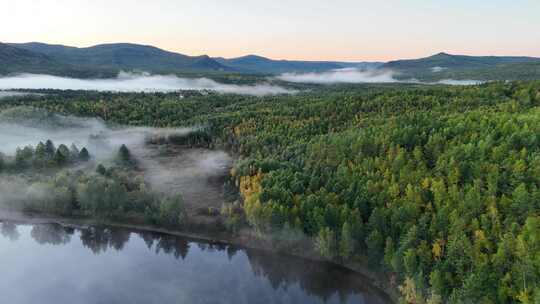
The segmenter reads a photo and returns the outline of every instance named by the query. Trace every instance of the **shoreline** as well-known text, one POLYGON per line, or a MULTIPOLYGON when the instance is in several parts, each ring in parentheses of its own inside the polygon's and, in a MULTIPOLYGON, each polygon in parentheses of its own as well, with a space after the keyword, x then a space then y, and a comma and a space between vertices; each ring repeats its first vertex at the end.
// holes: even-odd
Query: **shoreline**
POLYGON ((392 303, 398 303, 399 294, 396 286, 390 285, 390 279, 386 274, 368 269, 364 263, 356 262, 349 262, 345 263, 337 261, 325 259, 321 257, 312 249, 311 243, 305 242, 301 242, 293 247, 289 246, 291 244, 277 242, 264 237, 259 237, 250 229, 242 229, 239 233, 235 235, 228 232, 213 231, 200 229, 195 229, 181 230, 159 227, 152 225, 106 220, 101 220, 89 218, 72 218, 46 214, 26 213, 15 211, 0 211, 0 222, 7 221, 23 224, 56 224, 76 228, 84 228, 88 226, 96 226, 103 225, 113 227, 166 234, 190 239, 216 243, 220 243, 232 245, 248 249, 259 250, 274 254, 283 254, 313 261, 330 263, 350 270, 366 278, 374 288, 378 289, 381 293, 385 294, 392 303))

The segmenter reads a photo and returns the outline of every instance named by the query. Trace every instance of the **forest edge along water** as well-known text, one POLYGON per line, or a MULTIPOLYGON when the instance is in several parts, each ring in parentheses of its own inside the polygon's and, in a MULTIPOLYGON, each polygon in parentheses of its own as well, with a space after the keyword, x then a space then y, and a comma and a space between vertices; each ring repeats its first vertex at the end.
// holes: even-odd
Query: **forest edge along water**
MULTIPOLYGON (((176 303, 183 300, 192 303, 252 303, 263 298, 265 303, 367 303, 391 303, 386 294, 371 285, 367 279, 355 272, 329 262, 319 262, 261 250, 250 249, 217 241, 204 240, 139 229, 104 225, 72 224, 52 219, 23 217, 18 221, 0 220, 0 228, 3 257, 13 264, 3 269, 4 276, 14 282, 26 279, 33 286, 21 294, 9 289, 8 281, 0 282, 0 289, 19 303, 31 303, 32 296, 39 296, 43 304, 78 299, 77 303, 120 303, 130 299, 132 303, 176 303), (56 268, 55 279, 33 282, 44 275, 38 270, 56 268), (93 287, 94 291, 78 288, 50 291, 62 284, 93 287), (113 290, 98 279, 107 277, 120 281, 113 290), (70 260, 79 260, 82 265, 95 265, 96 269, 78 265, 54 264, 69 263, 70 260), (159 284, 164 286, 144 295, 140 291, 159 284), (223 280, 230 280, 227 294, 216 292, 223 289, 223 280), (17 261, 26 263, 25 271, 15 271, 17 261), (163 261, 156 255, 161 252, 175 258, 163 261), (156 257, 139 258, 147 252, 155 252, 156 257), (77 283, 63 281, 75 275, 79 278, 77 283), (234 291, 243 288, 244 297, 234 291), (213 290, 213 294, 203 294, 203 291, 213 290), (86 248, 92 255, 85 254, 82 248, 86 248), (108 251, 116 252, 112 258, 108 251), (55 247, 42 249, 49 244, 55 247), (59 259, 67 253, 70 257, 59 259), (40 261, 31 263, 29 259, 40 261), (174 260, 181 261, 179 266, 174 260), (237 255, 237 260, 230 260, 237 255), (137 277, 144 273, 145 277, 137 277), (152 282, 148 283, 149 276, 152 282)), ((18 217, 13 213, 10 217, 18 217)))
MULTIPOLYGON (((243 199, 240 205, 225 206, 226 216, 209 208, 201 216, 223 217, 224 233, 239 242, 253 242, 277 252, 286 251, 308 255, 315 252, 338 263, 363 262, 388 275, 388 281, 396 290, 399 285, 404 299, 415 300, 507 303, 534 296, 538 276, 534 262, 540 221, 538 217, 538 142, 540 93, 538 82, 498 82, 469 87, 423 86, 330 86, 297 95, 254 98, 215 94, 195 94, 179 99, 179 93, 153 94, 50 91, 48 96, 9 99, 0 103, 1 115, 27 114, 32 106, 38 114, 48 112, 96 118, 96 127, 105 124, 127 126, 127 131, 103 127, 104 133, 122 139, 141 130, 138 126, 145 125, 148 132, 169 132, 158 128, 198 127, 186 140, 197 139, 206 148, 226 151, 236 159, 229 175, 243 199), (304 250, 303 242, 288 246, 298 235, 302 231, 312 251, 304 250), (278 240, 257 239, 259 233, 278 240)), ((42 213, 76 218, 83 217, 125 223, 120 217, 133 216, 126 222, 176 230, 173 226, 186 224, 181 199, 152 199, 152 194, 143 182, 144 163, 132 164, 127 149, 109 154, 121 160, 96 169, 82 152, 67 159, 63 157, 67 147, 58 147, 58 158, 50 152, 45 165, 41 157, 46 133, 29 142, 40 149, 21 149, 18 157, 6 157, 2 175, 20 172, 40 178, 40 165, 63 173, 41 179, 37 189, 55 189, 60 194, 71 194, 71 200, 50 200, 30 207, 43 207, 42 213), (119 204, 96 205, 92 194, 120 194, 119 204), (90 172, 65 172, 70 163, 92 167, 90 172)), ((184 227, 199 234, 207 234, 203 227, 184 227)), ((3 194, 20 188, 9 186, 3 194)), ((54 121, 58 114, 46 115, 54 121)), ((138 151, 130 146, 135 157, 138 151)))
MULTIPOLYGON (((312 241, 302 235, 300 238, 275 240, 244 226, 233 233, 227 227, 227 220, 220 212, 226 190, 233 159, 227 152, 210 147, 203 137, 194 143, 181 136, 197 132, 197 128, 166 129, 110 127, 97 119, 72 117, 45 112, 30 108, 19 107, 2 113, 1 121, 8 129, 16 121, 17 126, 23 129, 12 133, 10 141, 11 149, 16 146, 34 142, 36 138, 46 136, 54 139, 45 145, 68 144, 70 139, 78 140, 79 145, 88 146, 92 159, 89 163, 78 161, 58 164, 67 168, 68 179, 80 179, 76 170, 89 172, 100 161, 107 161, 108 154, 114 155, 111 145, 127 141, 129 148, 127 157, 131 159, 126 166, 123 162, 120 170, 132 176, 133 180, 143 179, 160 195, 181 195, 186 219, 182 224, 182 230, 166 223, 150 223, 143 217, 129 213, 108 215, 98 214, 90 215, 75 211, 62 215, 47 212, 47 207, 40 205, 30 205, 25 212, 4 212, 3 217, 11 220, 15 219, 43 224, 52 222, 70 226, 104 224, 133 229, 142 229, 171 234, 196 237, 200 239, 217 240, 250 248, 256 248, 279 254, 294 255, 315 260, 323 260, 313 247, 312 241)), ((389 289, 384 283, 387 279, 381 278, 361 265, 345 265, 371 278, 371 286, 375 277, 384 291, 389 289)), ((107 176, 117 174, 111 169, 100 169, 99 163, 96 171, 104 170, 100 175, 107 176)), ((65 179, 65 177, 57 174, 52 180, 65 179)), ((31 169, 39 172, 43 170, 41 166, 31 169)), ((53 205, 52 212, 56 211, 55 202, 47 202, 53 205)), ((36 160, 27 166, 36 167, 36 160)), ((44 164, 46 169, 51 164, 44 164)), ((9 196, 3 200, 10 200, 9 196)))

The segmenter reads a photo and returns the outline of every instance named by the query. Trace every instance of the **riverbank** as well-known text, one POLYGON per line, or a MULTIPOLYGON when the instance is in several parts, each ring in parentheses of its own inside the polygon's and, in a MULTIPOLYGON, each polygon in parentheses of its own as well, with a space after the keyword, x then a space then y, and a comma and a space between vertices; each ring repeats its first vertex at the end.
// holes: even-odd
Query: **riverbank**
POLYGON ((137 231, 146 231, 167 234, 197 240, 203 240, 208 242, 229 244, 245 248, 265 251, 271 253, 276 253, 293 256, 314 261, 323 261, 332 263, 341 266, 358 273, 369 281, 371 285, 387 295, 390 301, 397 303, 399 295, 397 287, 392 285, 390 277, 385 274, 368 269, 366 263, 356 262, 347 262, 329 261, 323 258, 317 253, 313 247, 313 242, 309 239, 289 241, 285 240, 276 241, 264 236, 257 235, 254 230, 245 228, 240 230, 237 234, 233 234, 226 231, 221 231, 211 227, 192 226, 187 229, 182 230, 170 229, 147 224, 85 218, 70 218, 51 215, 31 213, 25 213, 14 211, 0 211, 0 221, 9 221, 24 224, 55 224, 75 228, 82 228, 90 226, 103 225, 129 229, 137 231))

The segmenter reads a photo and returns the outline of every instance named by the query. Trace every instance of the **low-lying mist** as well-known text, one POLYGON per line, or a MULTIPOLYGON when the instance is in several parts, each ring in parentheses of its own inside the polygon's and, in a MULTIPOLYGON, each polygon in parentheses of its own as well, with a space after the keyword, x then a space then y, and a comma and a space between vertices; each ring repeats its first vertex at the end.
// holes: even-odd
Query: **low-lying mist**
POLYGON ((270 84, 240 85, 220 83, 208 78, 183 78, 172 75, 163 75, 137 74, 125 72, 120 72, 117 78, 111 79, 79 79, 38 74, 22 74, 0 78, 0 90, 21 89, 49 89, 72 90, 87 90, 121 92, 165 92, 183 90, 211 90, 216 92, 258 96, 295 93, 294 91, 278 86, 270 84))
POLYGON ((7 155, 14 155, 17 147, 32 146, 50 139, 57 145, 63 144, 67 146, 74 144, 80 148, 86 147, 93 152, 93 156, 99 160, 110 157, 122 143, 131 148, 143 146, 147 138, 154 136, 163 136, 187 134, 197 128, 173 128, 169 129, 140 127, 125 127, 109 128, 102 120, 95 118, 84 118, 48 113, 38 109, 23 107, 17 107, 0 112, 0 144, 0 152, 7 155))
POLYGON ((24 96, 29 95, 33 95, 30 93, 21 92, 11 91, 0 91, 0 99, 9 97, 24 96))
POLYGON ((469 79, 456 80, 452 79, 444 79, 439 81, 438 80, 437 84, 454 85, 476 85, 484 83, 486 81, 482 81, 469 79))
POLYGON ((277 78, 284 81, 300 83, 330 84, 337 83, 383 83, 394 82, 398 81, 394 77, 395 73, 388 70, 383 70, 371 69, 365 70, 354 68, 347 68, 343 69, 339 69, 318 73, 286 73, 279 76, 277 78))
MULTIPOLYGON (((211 189, 205 188, 209 179, 221 177, 233 161, 227 153, 217 150, 184 147, 169 143, 166 139, 186 135, 191 132, 200 131, 201 127, 183 128, 164 128, 109 126, 102 120, 95 118, 85 118, 49 113, 44 110, 26 107, 17 107, 0 112, 0 153, 12 158, 15 156, 17 148, 21 148, 50 140, 57 146, 63 144, 68 147, 74 144, 81 150, 84 146, 89 150, 92 162, 88 165, 70 168, 94 171, 98 163, 107 166, 113 162, 121 145, 126 145, 142 170, 145 181, 154 189, 165 194, 182 194, 188 200, 195 199, 199 201, 199 197, 210 192, 212 200, 219 199, 221 185, 211 189)), ((0 174, 0 204, 19 199, 48 196, 47 189, 43 189, 32 181, 32 174, 12 175, 0 174)))
MULTIPOLYGON (((468 79, 464 80, 444 79, 433 82, 424 82, 414 79, 396 79, 397 74, 395 71, 384 69, 368 69, 347 68, 343 69, 338 69, 324 72, 312 73, 285 73, 276 78, 283 81, 298 83, 327 84, 333 84, 346 83, 350 84, 371 83, 407 83, 430 84, 459 85, 475 85, 483 83, 482 81, 468 79)), ((434 67, 433 69, 437 68, 437 71, 442 71, 440 67, 434 67)))

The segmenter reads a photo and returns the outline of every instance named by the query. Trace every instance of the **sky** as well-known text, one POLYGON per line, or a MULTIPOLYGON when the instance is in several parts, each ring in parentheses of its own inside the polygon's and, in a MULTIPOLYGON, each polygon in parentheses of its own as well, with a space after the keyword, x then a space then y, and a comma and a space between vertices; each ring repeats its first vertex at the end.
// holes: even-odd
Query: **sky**
POLYGON ((442 51, 454 54, 481 55, 523 55, 540 57, 540 0, 304 0, 145 0, 0 0, 0 42, 25 42, 36 41, 84 47, 102 43, 127 42, 153 45, 168 50, 190 55, 203 55, 233 57, 256 54, 276 59, 364 61, 385 61, 395 59, 425 57, 442 51))

